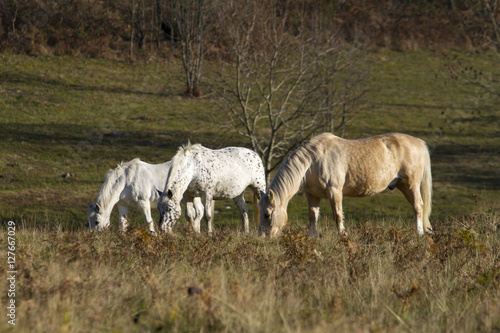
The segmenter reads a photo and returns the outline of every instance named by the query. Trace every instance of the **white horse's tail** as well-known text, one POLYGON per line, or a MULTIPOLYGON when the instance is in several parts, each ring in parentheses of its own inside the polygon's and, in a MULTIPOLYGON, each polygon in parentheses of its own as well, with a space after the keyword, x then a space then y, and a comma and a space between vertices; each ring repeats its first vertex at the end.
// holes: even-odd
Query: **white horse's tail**
POLYGON ((424 232, 432 231, 432 227, 429 220, 429 217, 431 213, 432 205, 432 180, 431 167, 430 156, 427 150, 425 155, 426 155, 422 181, 420 185, 420 189, 423 201, 423 224, 424 232))

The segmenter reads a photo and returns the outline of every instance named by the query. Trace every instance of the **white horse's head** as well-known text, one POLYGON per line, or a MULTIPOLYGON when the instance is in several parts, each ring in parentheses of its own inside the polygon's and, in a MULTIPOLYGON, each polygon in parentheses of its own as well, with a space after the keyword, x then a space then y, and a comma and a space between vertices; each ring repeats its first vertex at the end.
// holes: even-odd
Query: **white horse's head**
POLYGON ((268 237, 277 237, 280 233, 283 227, 286 225, 288 216, 287 217, 287 213, 286 206, 280 204, 279 200, 271 189, 269 189, 268 193, 261 193, 261 198, 259 202, 260 214, 259 230, 258 231, 260 237, 264 234, 268 237))
POLYGON ((159 227, 159 231, 166 233, 170 233, 177 220, 181 217, 181 211, 180 200, 175 200, 172 191, 169 189, 162 193, 159 191, 157 192, 161 193, 160 197, 158 201, 158 209, 160 214, 159 227))
POLYGON ((101 231, 108 228, 110 225, 110 221, 109 217, 110 216, 106 217, 101 214, 101 210, 100 206, 96 203, 94 204, 89 204, 90 207, 87 214, 90 230, 93 231, 101 231))

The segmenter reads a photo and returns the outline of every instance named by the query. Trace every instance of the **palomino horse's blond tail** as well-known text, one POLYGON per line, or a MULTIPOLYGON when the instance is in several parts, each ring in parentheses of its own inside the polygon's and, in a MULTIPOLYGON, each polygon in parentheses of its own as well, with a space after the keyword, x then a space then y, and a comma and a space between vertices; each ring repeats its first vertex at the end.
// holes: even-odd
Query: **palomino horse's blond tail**
POLYGON ((426 154, 426 161, 424 167, 423 177, 420 185, 420 189, 423 201, 423 224, 424 232, 432 231, 432 227, 429 220, 429 217, 431 213, 432 203, 432 179, 430 157, 428 151, 426 154))
POLYGON ((254 191, 253 199, 254 207, 254 218, 256 223, 257 229, 258 230, 259 230, 260 214, 260 209, 258 204, 260 199, 256 192, 254 191))

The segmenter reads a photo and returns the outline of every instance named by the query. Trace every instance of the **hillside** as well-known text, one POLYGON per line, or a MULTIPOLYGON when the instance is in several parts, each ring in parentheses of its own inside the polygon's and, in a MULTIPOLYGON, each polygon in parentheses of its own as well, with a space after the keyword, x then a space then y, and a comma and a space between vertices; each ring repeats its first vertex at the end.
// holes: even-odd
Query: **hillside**
MULTIPOLYGON (((25 219, 45 223, 59 222, 77 229, 85 229, 87 202, 94 201, 107 171, 118 163, 137 157, 152 163, 159 163, 171 158, 178 146, 190 140, 214 148, 230 145, 246 146, 247 142, 218 127, 217 118, 221 116, 216 101, 211 97, 192 99, 183 97, 181 65, 175 60, 145 64, 64 56, 35 58, 5 53, 0 55, 0 72, 1 160, 0 171, 2 186, 0 193, 2 219, 25 219)), ((441 53, 425 52, 402 53, 384 51, 369 53, 368 58, 370 73, 365 109, 357 114, 347 128, 346 138, 358 138, 389 132, 403 132, 425 139, 431 150, 434 184, 434 218, 473 212, 477 207, 497 209, 500 196, 499 169, 498 112, 494 107, 498 97, 491 95, 477 100, 478 92, 466 84, 450 79, 445 66, 448 62, 441 53)), ((346 199, 347 219, 363 220, 375 216, 411 216, 411 209, 398 192, 364 199, 346 199)), ((491 74, 494 80, 499 80, 495 55, 458 53, 459 59, 491 74)), ((304 198, 299 195, 291 209, 301 221, 307 216, 304 198)))

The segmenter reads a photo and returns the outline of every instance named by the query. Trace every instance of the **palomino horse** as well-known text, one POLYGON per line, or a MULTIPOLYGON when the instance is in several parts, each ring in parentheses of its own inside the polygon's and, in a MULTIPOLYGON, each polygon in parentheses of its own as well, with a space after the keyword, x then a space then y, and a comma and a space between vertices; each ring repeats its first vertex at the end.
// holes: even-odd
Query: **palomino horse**
POLYGON ((392 190, 397 187, 404 195, 413 207, 416 219, 416 230, 419 235, 433 230, 428 219, 431 211, 432 182, 430 158, 427 146, 424 141, 408 135, 398 133, 381 135, 357 140, 346 140, 329 133, 325 133, 315 137, 294 151, 282 165, 275 175, 266 193, 262 193, 259 205, 261 211, 259 229, 259 234, 273 237, 278 235, 287 222, 287 204, 298 190, 303 187, 308 201, 310 234, 317 237, 317 223, 319 215, 319 203, 321 198, 328 198, 341 236, 346 235, 343 220, 342 200, 343 196, 355 197, 370 196, 381 192, 388 188, 392 190))
POLYGON ((160 214, 160 230, 169 233, 181 214, 179 203, 182 198, 189 201, 192 197, 201 196, 204 207, 208 233, 212 234, 212 200, 227 199, 233 199, 237 206, 241 215, 243 232, 249 232, 248 210, 244 197, 244 190, 249 186, 254 190, 254 203, 256 207, 256 220, 258 221, 257 201, 260 193, 266 186, 264 170, 260 157, 254 152, 245 148, 230 147, 218 150, 212 150, 204 147, 199 144, 189 145, 180 147, 177 154, 172 158, 172 167, 170 171, 162 194, 158 202, 158 207, 160 214))
MULTIPOLYGON (((94 204, 89 204, 90 208, 87 214, 91 231, 96 230, 103 230, 110 226, 110 215, 113 208, 117 203, 120 217, 120 229, 125 232, 128 224, 126 215, 130 206, 138 206, 142 214, 144 220, 148 225, 150 231, 154 233, 155 231, 151 215, 150 203, 156 203, 159 197, 157 190, 163 187, 167 178, 171 165, 171 161, 164 163, 155 165, 146 163, 137 158, 128 162, 119 164, 116 168, 108 172, 103 185, 94 204)), ((195 198, 194 203, 186 203, 186 213, 189 222, 193 223, 193 228, 199 227, 203 212, 203 207, 199 198, 195 198)))

